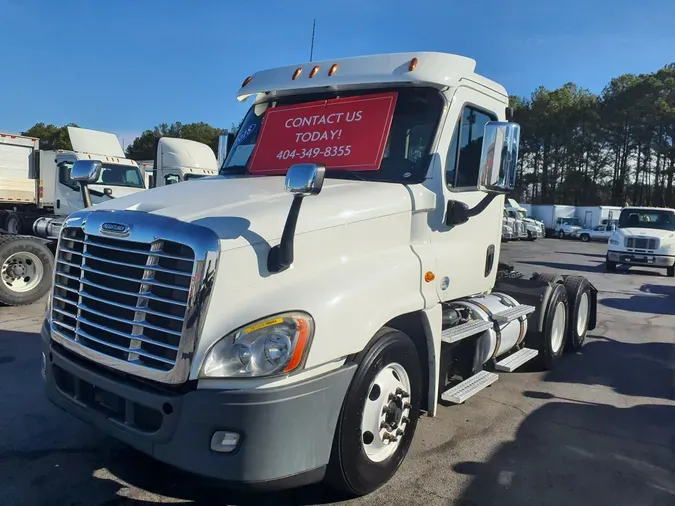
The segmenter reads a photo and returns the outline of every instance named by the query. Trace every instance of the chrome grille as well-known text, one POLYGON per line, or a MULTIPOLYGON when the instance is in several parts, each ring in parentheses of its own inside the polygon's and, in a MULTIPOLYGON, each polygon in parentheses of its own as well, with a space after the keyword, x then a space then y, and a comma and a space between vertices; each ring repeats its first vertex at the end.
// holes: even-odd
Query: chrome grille
POLYGON ((57 253, 52 306, 52 328, 64 338, 104 355, 123 361, 161 371, 169 371, 176 365, 188 307, 191 283, 195 266, 195 254, 192 247, 179 243, 160 239, 147 243, 107 237, 86 233, 82 227, 63 227, 57 253))

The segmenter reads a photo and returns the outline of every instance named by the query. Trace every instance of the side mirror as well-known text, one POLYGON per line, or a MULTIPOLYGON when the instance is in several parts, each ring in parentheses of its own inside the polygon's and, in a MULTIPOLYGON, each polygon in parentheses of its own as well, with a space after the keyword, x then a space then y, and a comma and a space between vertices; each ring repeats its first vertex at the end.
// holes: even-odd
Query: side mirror
POLYGON ((102 167, 102 162, 95 160, 79 160, 75 161, 71 170, 71 179, 77 182, 90 184, 95 182, 99 179, 102 167))
POLYGON ((287 173, 285 181, 285 189, 293 195, 304 196, 316 195, 320 193, 324 180, 326 168, 324 164, 297 164, 290 167, 287 173))
POLYGON ((512 191, 515 186, 519 144, 520 128, 519 124, 508 122, 488 122, 485 127, 480 164, 480 175, 479 179, 481 189, 486 191, 500 194, 512 191))
POLYGON ((297 164, 290 167, 287 173, 285 181, 285 189, 294 196, 287 217, 279 244, 271 248, 267 261, 268 270, 273 273, 281 272, 287 269, 292 265, 294 258, 294 236, 301 206, 304 197, 320 194, 324 180, 326 168, 324 164, 297 164))

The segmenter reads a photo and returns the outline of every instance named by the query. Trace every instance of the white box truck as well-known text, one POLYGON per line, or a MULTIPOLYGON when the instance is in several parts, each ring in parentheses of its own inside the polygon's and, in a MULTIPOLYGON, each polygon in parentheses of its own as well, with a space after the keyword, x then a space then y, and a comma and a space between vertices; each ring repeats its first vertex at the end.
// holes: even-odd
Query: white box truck
POLYGON ((69 175, 75 161, 98 159, 103 164, 99 179, 89 186, 93 204, 146 189, 144 181, 136 163, 125 158, 117 137, 113 134, 99 131, 67 127, 74 150, 39 150, 39 139, 0 132, 0 303, 14 305, 31 303, 43 296, 50 287, 53 258, 48 246, 58 238, 60 227, 66 216, 83 208, 83 200, 80 186, 69 175))
MULTIPOLYGON (((440 401, 459 404, 533 358, 545 369, 554 368, 566 349, 579 350, 596 319, 596 290, 584 276, 498 277, 504 195, 514 187, 520 127, 507 121, 508 94, 502 86, 476 73, 474 60, 460 56, 425 52, 380 55, 314 62, 261 71, 245 79, 236 97, 253 101, 219 176, 158 188, 73 213, 61 229, 51 296, 42 333, 46 396, 62 409, 157 459, 195 473, 250 487, 292 487, 322 480, 354 496, 370 493, 391 479, 409 450, 421 412, 434 417, 440 401)), ((81 161, 76 169, 80 181, 97 178, 93 162, 81 161)))
POLYGON ((579 218, 581 226, 585 229, 593 229, 600 225, 608 225, 618 220, 621 211, 621 207, 615 206, 577 206, 575 209, 575 215, 579 218))
POLYGON ((646 266, 666 269, 667 277, 675 277, 675 209, 670 208, 642 207, 624 207, 620 213, 617 225, 609 239, 606 260, 606 272, 615 272, 618 264, 622 264, 626 266, 646 266))
POLYGON ((580 220, 576 215, 576 210, 575 206, 565 205, 532 205, 532 215, 538 220, 543 222, 547 236, 562 238, 577 237, 579 232, 582 228, 580 220))

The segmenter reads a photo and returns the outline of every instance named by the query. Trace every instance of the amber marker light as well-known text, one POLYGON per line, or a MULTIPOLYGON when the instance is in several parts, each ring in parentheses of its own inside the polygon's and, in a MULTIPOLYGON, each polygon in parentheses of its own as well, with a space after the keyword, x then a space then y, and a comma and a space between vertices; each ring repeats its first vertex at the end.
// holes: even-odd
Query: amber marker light
POLYGON ((339 66, 338 64, 333 64, 330 68, 328 74, 329 77, 334 75, 337 71, 339 66))
POLYGON ((242 87, 244 87, 248 84, 249 84, 253 77, 254 76, 248 76, 244 81, 243 80, 242 87))
POLYGON ((309 75, 309 78, 313 78, 318 72, 320 68, 317 64, 317 66, 313 67, 309 75))
POLYGON ((418 64, 418 58, 414 57, 410 62, 409 67, 409 71, 414 71, 416 68, 418 64))
POLYGON ((290 372, 297 368, 300 364, 308 341, 310 329, 306 320, 298 318, 296 320, 298 336, 297 342, 291 358, 288 364, 284 369, 283 372, 290 372))
POLYGON ((302 68, 297 68, 293 74, 292 76, 292 80, 296 80, 301 74, 302 72, 302 68))
POLYGON ((429 283, 433 281, 435 279, 435 275, 433 272, 429 271, 428 270, 425 274, 424 278, 425 282, 429 283))

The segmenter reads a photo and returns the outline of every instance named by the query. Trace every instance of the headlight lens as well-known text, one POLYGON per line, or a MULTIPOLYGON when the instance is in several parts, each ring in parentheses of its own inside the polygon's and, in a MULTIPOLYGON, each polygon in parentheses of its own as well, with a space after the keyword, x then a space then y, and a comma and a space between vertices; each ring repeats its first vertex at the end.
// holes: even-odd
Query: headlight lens
POLYGON ((226 336, 218 341, 207 353, 199 377, 207 378, 240 377, 258 377, 291 372, 300 366, 307 352, 314 330, 314 323, 311 317, 305 313, 293 312, 278 315, 257 321, 226 336))
POLYGON ((610 239, 609 242, 610 244, 614 245, 618 245, 621 243, 617 240, 615 239, 610 239))

